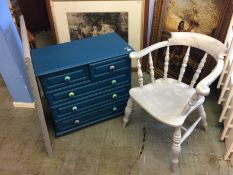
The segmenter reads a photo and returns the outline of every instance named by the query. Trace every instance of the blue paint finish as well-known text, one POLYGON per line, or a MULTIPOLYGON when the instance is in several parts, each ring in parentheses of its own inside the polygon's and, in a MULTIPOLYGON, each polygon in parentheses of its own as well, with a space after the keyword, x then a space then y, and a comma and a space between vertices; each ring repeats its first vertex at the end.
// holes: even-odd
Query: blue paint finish
POLYGON ((106 60, 91 64, 90 63, 90 67, 92 78, 107 77, 110 75, 110 76, 116 73, 128 70, 131 65, 130 59, 129 59, 128 55, 125 55, 125 57, 119 57, 106 60), (112 70, 110 70, 110 66, 114 66, 114 69, 112 70))
POLYGON ((66 70, 53 73, 49 74, 45 76, 41 77, 41 81, 42 85, 46 91, 48 90, 52 90, 56 89, 60 87, 66 87, 70 85, 85 81, 90 79, 89 71, 87 66, 81 66, 78 68, 74 68, 66 70), (68 76, 69 77, 69 81, 67 81, 64 79, 68 76))
POLYGON ((31 50, 31 54, 33 58, 33 63, 35 74, 39 76, 58 71, 63 70, 74 67, 99 61, 106 59, 110 57, 112 58, 120 56, 129 54, 133 50, 120 36, 115 33, 110 33, 112 34, 101 35, 97 37, 92 37, 65 43, 56 45, 49 46, 42 48, 31 50), (127 47, 131 49, 130 51, 127 51, 127 47), (67 50, 69 50, 69 54, 67 54, 67 50), (63 59, 67 57, 69 59, 63 59))
POLYGON ((89 112, 93 110, 94 112, 95 108, 99 108, 98 106, 102 104, 107 104, 116 102, 122 99, 123 98, 128 98, 128 90, 130 86, 129 83, 127 86, 127 84, 122 88, 117 88, 109 89, 108 91, 104 91, 98 96, 94 96, 90 94, 91 95, 87 96, 81 100, 75 102, 75 103, 64 105, 66 106, 56 107, 52 108, 52 112, 53 114, 54 120, 71 118, 72 116, 76 115, 76 116, 81 114, 82 113, 87 113, 87 111, 89 112), (77 107, 77 111, 72 111, 72 107, 75 106, 77 107), (113 94, 117 94, 117 98, 112 98, 113 94))
POLYGON ((57 130, 55 134, 57 135, 55 136, 60 136, 69 132, 88 126, 92 124, 115 117, 122 115, 123 115, 126 104, 128 98, 126 98, 121 101, 117 103, 112 103, 103 105, 99 105, 97 109, 94 111, 85 115, 76 117, 71 119, 58 122, 54 123, 55 127, 57 130), (75 120, 76 122, 78 119, 80 123, 79 124, 75 124, 75 120), (113 111, 113 108, 117 108, 117 111, 113 111))
POLYGON ((125 84, 130 85, 130 81, 129 74, 130 73, 124 74, 117 76, 113 77, 109 79, 104 80, 91 83, 82 86, 78 85, 75 88, 71 89, 61 89, 61 91, 54 91, 47 93, 45 92, 47 99, 51 106, 67 103, 68 101, 73 100, 71 101, 83 100, 83 96, 85 98, 90 94, 92 94, 93 97, 95 93, 98 96, 100 96, 103 92, 108 91, 116 85, 112 85, 111 82, 112 80, 116 80, 118 82, 117 87, 121 87, 122 88, 125 84), (73 97, 69 97, 68 95, 71 91, 72 92, 75 94, 73 97))
POLYGON ((0 3, 0 14, 1 18, 0 23, 0 51, 1 49, 0 56, 0 69, 1 75, 2 75, 6 85, 12 97, 14 102, 23 102, 30 103, 33 101, 29 83, 28 81, 26 72, 24 67, 23 56, 23 50, 21 41, 13 21, 8 5, 6 0, 1 0, 0 3))
POLYGON ((36 75, 40 81, 50 108, 52 113, 53 122, 55 127, 55 132, 56 136, 59 136, 69 132, 103 120, 109 119, 123 114, 129 95, 129 91, 131 84, 131 62, 128 54, 133 51, 124 40, 119 37, 115 32, 110 34, 95 37, 47 47, 40 49, 36 49, 31 51, 33 65, 36 75))

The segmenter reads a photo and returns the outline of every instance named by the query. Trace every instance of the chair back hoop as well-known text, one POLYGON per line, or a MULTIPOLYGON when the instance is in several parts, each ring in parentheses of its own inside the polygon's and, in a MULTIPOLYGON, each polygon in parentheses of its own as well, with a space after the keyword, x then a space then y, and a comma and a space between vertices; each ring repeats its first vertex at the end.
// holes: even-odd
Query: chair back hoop
POLYGON ((223 43, 216 39, 206 35, 198 33, 190 32, 172 32, 171 34, 171 38, 168 39, 169 43, 170 46, 177 45, 181 45, 193 47, 202 50, 213 57, 216 61, 219 59, 223 59, 226 54, 227 49, 223 43))
MULTIPOLYGON (((152 45, 140 51, 131 53, 130 56, 131 59, 137 59, 138 77, 139 85, 142 89, 143 85, 143 74, 141 68, 141 58, 146 55, 149 55, 148 60, 149 58, 149 70, 152 84, 154 81, 154 69, 153 60, 151 52, 162 48, 166 47, 165 59, 164 66, 164 79, 166 79, 168 75, 169 63, 170 50, 170 46, 174 46, 179 45, 188 46, 187 50, 183 59, 178 80, 178 82, 181 82, 185 73, 190 54, 191 47, 199 49, 205 52, 205 53, 199 64, 195 73, 191 81, 190 85, 191 89, 195 84, 205 64, 208 55, 211 55, 215 59, 217 63, 211 74, 206 77, 204 82, 206 86, 210 85, 219 75, 219 71, 221 74, 223 63, 223 59, 226 54, 227 50, 224 44, 216 39, 206 35, 192 32, 172 32, 170 38, 166 41, 159 42, 152 45)), ((207 89, 204 87, 198 89, 207 89)), ((200 95, 207 94, 205 93, 200 95)))

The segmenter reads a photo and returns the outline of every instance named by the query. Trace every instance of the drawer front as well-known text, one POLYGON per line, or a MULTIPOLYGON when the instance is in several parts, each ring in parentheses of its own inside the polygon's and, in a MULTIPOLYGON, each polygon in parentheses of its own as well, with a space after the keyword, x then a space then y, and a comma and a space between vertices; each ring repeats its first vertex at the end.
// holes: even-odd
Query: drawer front
POLYGON ((120 87, 124 85, 130 85, 130 74, 128 73, 124 73, 126 74, 119 75, 115 77, 111 78, 101 81, 96 82, 86 85, 75 88, 69 90, 65 90, 61 92, 52 92, 46 93, 46 97, 48 101, 51 106, 56 105, 62 104, 63 103, 72 101, 78 99, 82 97, 88 96, 90 94, 99 93, 102 91, 116 87, 120 87))
POLYGON ((90 113, 83 115, 79 115, 71 119, 58 122, 55 122, 56 134, 58 136, 71 131, 84 127, 97 122, 103 120, 116 116, 122 115, 124 112, 125 107, 127 102, 127 100, 121 101, 123 102, 107 105, 101 105, 94 111, 90 113))
POLYGON ((61 71, 44 76, 40 78, 42 85, 45 91, 47 91, 62 87, 71 85, 76 83, 85 81, 90 79, 88 68, 88 66, 81 66, 81 67, 69 69, 62 71, 61 71))
POLYGON ((81 100, 75 103, 70 104, 66 104, 60 107, 57 107, 51 108, 54 120, 58 120, 69 117, 73 115, 79 115, 83 113, 87 113, 91 111, 100 105, 113 103, 114 102, 118 102, 123 100, 121 99, 127 99, 129 96, 129 88, 127 87, 119 89, 113 89, 108 92, 96 97, 92 95, 86 97, 86 100, 81 100))
POLYGON ((98 77, 113 75, 115 73, 117 73, 122 71, 129 70, 130 72, 131 62, 128 56, 127 57, 117 58, 100 62, 92 64, 90 64, 91 72, 92 79, 93 78, 100 78, 98 77))

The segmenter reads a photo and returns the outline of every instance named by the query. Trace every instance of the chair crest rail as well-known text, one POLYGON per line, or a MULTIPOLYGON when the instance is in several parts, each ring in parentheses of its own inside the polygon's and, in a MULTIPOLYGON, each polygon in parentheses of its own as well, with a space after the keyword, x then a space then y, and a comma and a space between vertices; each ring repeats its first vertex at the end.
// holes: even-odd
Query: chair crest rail
POLYGON ((142 74, 140 59, 145 56, 149 55, 148 60, 149 58, 149 67, 151 79, 151 82, 154 82, 154 68, 153 64, 152 51, 157 50, 161 48, 167 47, 166 50, 164 62, 164 78, 166 79, 168 75, 169 64, 170 46, 179 45, 189 46, 184 57, 183 62, 181 66, 178 82, 181 82, 182 80, 188 63, 190 52, 191 47, 197 48, 202 50, 206 52, 198 66, 198 67, 189 85, 191 89, 195 84, 200 75, 201 72, 205 64, 208 55, 212 55, 216 61, 217 59, 217 64, 211 73, 200 82, 196 87, 196 92, 200 95, 205 96, 209 94, 209 86, 220 74, 223 68, 224 62, 223 64, 223 59, 227 51, 224 45, 219 41, 215 39, 205 35, 196 33, 188 32, 182 33, 184 32, 172 32, 171 37, 167 41, 163 41, 152 45, 140 51, 131 53, 130 56, 131 59, 137 59, 138 79, 140 87, 143 87, 143 72, 142 74), (203 49, 199 47, 203 45, 203 49))

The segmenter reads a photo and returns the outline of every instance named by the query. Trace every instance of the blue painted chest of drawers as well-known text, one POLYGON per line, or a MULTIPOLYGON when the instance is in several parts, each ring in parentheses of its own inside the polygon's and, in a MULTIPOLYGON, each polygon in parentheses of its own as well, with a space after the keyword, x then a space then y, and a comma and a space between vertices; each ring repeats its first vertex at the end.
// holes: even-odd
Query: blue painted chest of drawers
POLYGON ((128 54, 134 50, 122 39, 115 33, 113 33, 95 37, 70 42, 32 50, 31 53, 32 61, 35 74, 41 85, 51 111, 55 130, 55 135, 59 136, 86 126, 111 118, 122 115, 129 96, 128 94, 131 84, 130 74, 131 64, 128 54))

